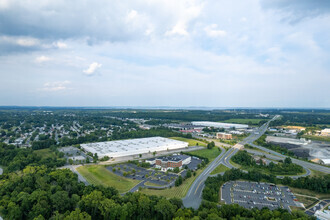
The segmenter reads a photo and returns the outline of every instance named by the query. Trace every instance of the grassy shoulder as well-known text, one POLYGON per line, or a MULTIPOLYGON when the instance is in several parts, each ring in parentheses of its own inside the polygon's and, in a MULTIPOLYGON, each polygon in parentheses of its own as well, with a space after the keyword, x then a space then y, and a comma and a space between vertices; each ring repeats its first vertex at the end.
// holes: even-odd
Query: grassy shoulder
MULTIPOLYGON (((324 199, 330 199, 330 194, 328 193, 320 193, 306 189, 295 188, 293 187, 289 187, 290 189, 294 194, 307 195, 305 196, 315 197, 321 200, 324 199)), ((299 195, 295 195, 297 196, 299 195)))
POLYGON ((193 151, 190 151, 189 154, 197 157, 201 157, 208 158, 210 162, 216 158, 221 152, 220 148, 216 147, 211 148, 213 149, 205 149, 193 151))
POLYGON ((81 166, 77 168, 77 171, 90 183, 94 185, 98 185, 109 186, 116 188, 120 193, 123 193, 128 191, 133 187, 140 182, 139 180, 135 180, 119 176, 115 174, 114 174, 108 170, 103 166, 99 165, 84 165, 86 166, 81 166))
POLYGON ((308 208, 309 207, 318 201, 320 200, 314 198, 302 196, 297 195, 296 197, 298 201, 304 204, 305 208, 308 208))
POLYGON ((188 142, 188 146, 201 146, 206 147, 207 144, 204 142, 198 140, 186 138, 180 137, 170 137, 170 139, 172 139, 180 141, 188 142))
POLYGON ((313 177, 320 177, 328 174, 325 173, 317 170, 311 169, 310 168, 311 174, 310 176, 313 177))
POLYGON ((212 175, 224 172, 230 169, 222 164, 221 164, 215 168, 210 174, 212 175))
POLYGON ((197 170, 196 172, 196 176, 193 176, 183 181, 182 185, 181 185, 177 187, 173 186, 172 188, 158 190, 156 189, 147 189, 143 188, 140 192, 148 195, 152 195, 163 196, 169 198, 175 198, 173 197, 183 198, 187 193, 190 187, 195 180, 205 168, 202 170, 197 170))

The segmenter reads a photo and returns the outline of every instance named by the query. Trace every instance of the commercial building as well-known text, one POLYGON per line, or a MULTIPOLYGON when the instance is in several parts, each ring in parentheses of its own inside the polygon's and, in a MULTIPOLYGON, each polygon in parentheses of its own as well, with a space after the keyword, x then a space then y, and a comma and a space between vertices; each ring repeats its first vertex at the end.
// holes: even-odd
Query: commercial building
POLYGON ((107 156, 111 158, 115 157, 119 157, 136 155, 155 152, 180 149, 188 147, 188 142, 179 141, 161 137, 151 137, 149 138, 145 138, 122 140, 117 141, 99 142, 95 143, 81 144, 82 149, 93 154, 97 153, 98 157, 101 158, 107 156))
POLYGON ((323 211, 317 210, 314 215, 317 219, 318 220, 329 220, 330 218, 330 212, 329 210, 325 210, 323 211))
POLYGON ((224 133, 216 133, 216 138, 219 139, 224 139, 228 140, 232 139, 232 134, 224 133))
POLYGON ((242 124, 225 123, 216 122, 204 121, 193 121, 192 124, 196 126, 210 127, 219 128, 223 128, 228 129, 232 128, 239 129, 243 129, 248 128, 248 125, 242 124))
MULTIPOLYGON (((155 161, 156 168, 160 168, 161 170, 166 172, 169 169, 174 170, 177 166, 180 170, 181 169, 183 165, 188 165, 191 161, 191 157, 186 155, 174 155, 172 156, 167 156, 156 158, 155 161)), ((149 162, 149 161, 145 161, 148 162, 149 162)), ((150 161, 151 162, 152 164, 152 161, 150 161)))
POLYGON ((321 130, 321 134, 319 135, 324 136, 330 136, 330 128, 326 128, 326 129, 321 130))

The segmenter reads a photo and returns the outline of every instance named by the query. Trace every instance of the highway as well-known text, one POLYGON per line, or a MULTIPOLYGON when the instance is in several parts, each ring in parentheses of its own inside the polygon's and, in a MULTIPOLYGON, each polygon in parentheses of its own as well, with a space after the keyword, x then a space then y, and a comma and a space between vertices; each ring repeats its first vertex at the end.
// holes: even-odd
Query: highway
MULTIPOLYGON (((191 207, 196 209, 200 206, 202 199, 202 191, 204 187, 204 183, 207 178, 210 174, 218 165, 223 164, 229 168, 235 168, 229 162, 231 157, 237 153, 240 150, 234 146, 227 151, 220 146, 220 142, 215 144, 222 149, 221 153, 215 160, 211 162, 208 166, 196 179, 191 186, 187 194, 183 199, 183 203, 185 207, 191 207)), ((266 157, 273 159, 284 158, 286 157, 276 152, 260 146, 254 145, 253 142, 262 136, 266 131, 271 121, 275 120, 281 116, 276 115, 276 116, 258 128, 250 135, 237 145, 242 145, 249 144, 252 146, 271 154, 266 154, 266 157)), ((326 173, 330 173, 330 168, 315 164, 291 158, 292 162, 302 166, 306 171, 306 173, 302 175, 292 176, 293 179, 300 177, 310 175, 311 173, 310 169, 321 171, 326 173)), ((258 154, 263 152, 254 151, 254 153, 258 154)), ((283 178, 282 176, 278 176, 279 178, 283 178)))
POLYGON ((207 178, 213 170, 214 169, 222 162, 224 157, 230 152, 230 150, 226 152, 227 151, 223 148, 219 146, 222 150, 220 155, 210 163, 196 179, 191 186, 187 193, 187 194, 183 199, 183 203, 185 207, 191 207, 195 209, 196 209, 200 206, 202 199, 202 191, 204 187, 204 183, 207 178))
MULTIPOLYGON (((216 146, 220 147, 222 151, 220 155, 208 165, 206 169, 199 175, 193 183, 188 191, 187 195, 183 198, 183 203, 185 207, 191 207, 195 209, 196 209, 200 206, 202 199, 202 191, 204 187, 204 183, 207 178, 210 174, 218 165, 223 164, 228 167, 230 168, 234 168, 229 162, 230 158, 235 154, 237 153, 239 149, 234 146, 235 147, 231 147, 227 152, 223 147, 222 149, 222 145, 223 144, 215 142, 216 146)), ((269 122, 265 124, 258 128, 256 132, 253 133, 246 138, 241 142, 237 145, 244 145, 244 144, 252 141, 252 142, 260 137, 266 130, 270 121, 269 122)), ((276 116, 271 120, 273 120, 278 116, 276 116)))

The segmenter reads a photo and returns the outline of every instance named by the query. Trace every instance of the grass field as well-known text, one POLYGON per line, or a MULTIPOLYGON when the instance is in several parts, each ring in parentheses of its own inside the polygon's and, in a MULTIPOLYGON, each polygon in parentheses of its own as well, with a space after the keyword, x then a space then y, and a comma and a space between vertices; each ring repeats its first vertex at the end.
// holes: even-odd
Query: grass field
POLYGON ((111 186, 115 188, 121 193, 127 192, 128 191, 133 187, 140 182, 140 181, 122 177, 112 173, 112 172, 108 171, 104 166, 98 165, 88 165, 86 166, 81 166, 77 168, 78 172, 90 183, 94 185, 96 185, 111 186))
POLYGON ((291 187, 289 187, 292 192, 296 194, 299 194, 306 195, 319 198, 319 199, 330 198, 330 194, 323 193, 319 193, 306 189, 302 189, 291 187))
POLYGON ((305 207, 307 207, 311 205, 317 201, 319 200, 313 198, 301 196, 296 196, 296 198, 297 198, 299 202, 303 203, 305 207))
POLYGON ((216 147, 215 147, 211 149, 205 149, 188 152, 191 154, 198 157, 199 156, 203 157, 208 158, 210 162, 213 160, 221 153, 220 148, 216 147))
POLYGON ((196 172, 196 176, 192 176, 192 177, 184 181, 183 184, 178 187, 174 187, 167 189, 160 190, 152 189, 142 189, 141 192, 144 193, 148 195, 152 195, 163 196, 169 198, 177 197, 179 198, 183 198, 186 194, 194 181, 202 171, 203 170, 197 170, 196 172))
POLYGON ((39 156, 44 157, 42 158, 52 157, 56 157, 55 153, 53 152, 48 148, 47 149, 35 150, 34 152, 39 156))
POLYGON ((311 172, 311 176, 310 174, 311 177, 315 176, 316 177, 320 177, 326 175, 327 175, 327 174, 320 171, 315 170, 311 169, 310 168, 311 172))
POLYGON ((144 183, 144 185, 149 186, 160 186, 162 185, 156 184, 148 181, 144 183))
POLYGON ((202 146, 206 147, 206 143, 203 142, 198 140, 185 138, 181 137, 170 137, 170 139, 178 140, 181 141, 188 142, 188 146, 194 146, 199 145, 197 146, 202 146))
POLYGON ((258 125, 260 121, 264 120, 266 119, 255 119, 257 118, 249 119, 237 119, 233 118, 235 119, 229 119, 221 122, 230 123, 245 124, 247 124, 258 125))
POLYGON ((215 168, 210 174, 212 175, 227 171, 227 170, 231 170, 230 169, 222 164, 221 164, 215 168))

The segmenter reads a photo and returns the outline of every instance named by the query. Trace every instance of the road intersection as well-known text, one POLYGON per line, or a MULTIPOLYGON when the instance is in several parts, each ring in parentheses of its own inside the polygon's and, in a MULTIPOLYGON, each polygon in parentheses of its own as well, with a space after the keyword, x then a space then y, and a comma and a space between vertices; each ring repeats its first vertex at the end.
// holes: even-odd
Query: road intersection
MULTIPOLYGON (((230 158, 234 155, 239 151, 239 147, 233 147, 226 151, 219 143, 216 143, 216 146, 220 147, 222 151, 220 155, 208 165, 205 169, 196 179, 191 186, 186 195, 183 199, 183 203, 185 207, 191 207, 197 209, 200 205, 202 201, 202 189, 203 191, 205 181, 210 174, 218 165, 222 164, 229 168, 236 168, 229 162, 230 158)), ((239 146, 243 145, 248 144, 261 150, 268 153, 264 155, 272 159, 276 159, 280 158, 283 159, 286 157, 281 154, 263 147, 253 144, 253 142, 262 136, 266 131, 271 121, 275 120, 281 116, 276 115, 276 116, 258 128, 249 136, 239 143, 239 146)), ((296 178, 310 175, 311 173, 310 169, 312 169, 327 173, 330 173, 330 168, 300 160, 291 158, 293 163, 297 164, 303 167, 306 171, 306 173, 302 175, 292 176, 292 178, 296 178)), ((278 176, 279 179, 284 177, 278 176)))

